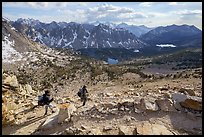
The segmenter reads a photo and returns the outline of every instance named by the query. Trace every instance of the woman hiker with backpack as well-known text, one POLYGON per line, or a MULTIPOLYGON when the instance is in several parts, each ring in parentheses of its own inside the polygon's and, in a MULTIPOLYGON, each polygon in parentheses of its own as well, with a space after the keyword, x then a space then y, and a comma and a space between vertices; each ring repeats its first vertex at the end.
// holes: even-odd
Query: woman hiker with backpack
POLYGON ((53 110, 53 106, 50 104, 53 100, 53 98, 51 98, 50 91, 49 90, 45 90, 45 92, 42 97, 41 104, 41 105, 45 105, 45 111, 44 115, 47 115, 48 110, 48 106, 52 111, 52 113, 56 112, 53 110))
POLYGON ((81 88, 83 89, 80 89, 78 93, 77 93, 79 97, 80 97, 82 102, 83 102, 83 106, 84 106, 87 100, 87 94, 88 92, 85 85, 81 88))

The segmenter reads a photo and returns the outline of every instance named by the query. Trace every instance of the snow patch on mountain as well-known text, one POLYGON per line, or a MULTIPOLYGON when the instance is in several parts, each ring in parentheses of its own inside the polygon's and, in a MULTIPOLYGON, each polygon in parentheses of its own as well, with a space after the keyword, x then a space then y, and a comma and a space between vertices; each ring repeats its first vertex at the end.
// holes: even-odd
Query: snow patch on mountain
POLYGON ((75 31, 73 35, 74 37, 72 43, 74 42, 77 37, 77 33, 75 31))
POLYGON ((117 44, 123 45, 122 42, 120 42, 117 44))
POLYGON ((111 47, 112 47, 109 41, 107 41, 108 45, 111 47))
POLYGON ((135 50, 132 52, 134 52, 138 53, 139 51, 140 50, 135 50))
POLYGON ((10 28, 15 31, 17 31, 14 27, 10 28))
POLYGON ((15 43, 14 41, 10 41, 7 36, 5 36, 3 41, 2 42, 2 61, 6 63, 13 63, 13 62, 21 60, 22 56, 19 52, 16 51, 13 47, 15 43))
POLYGON ((61 45, 61 43, 63 39, 63 34, 62 37, 59 41, 57 45, 61 45))
POLYGON ((93 40, 91 43, 91 47, 94 46, 95 42, 93 40))

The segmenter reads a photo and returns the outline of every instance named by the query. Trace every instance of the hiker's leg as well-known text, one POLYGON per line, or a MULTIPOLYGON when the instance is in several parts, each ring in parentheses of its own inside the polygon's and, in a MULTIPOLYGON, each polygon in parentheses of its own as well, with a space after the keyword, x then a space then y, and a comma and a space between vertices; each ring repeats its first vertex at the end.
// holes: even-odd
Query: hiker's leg
POLYGON ((85 97, 83 102, 83 106, 84 106, 87 100, 87 98, 85 97))
POLYGON ((54 105, 50 104, 48 105, 52 112, 53 113, 54 113, 53 106, 54 105))
POLYGON ((36 109, 34 108, 38 107, 38 105, 34 105, 36 106, 32 107, 32 109, 36 109))
POLYGON ((48 107, 48 105, 45 105, 45 114, 43 115, 47 115, 48 107))

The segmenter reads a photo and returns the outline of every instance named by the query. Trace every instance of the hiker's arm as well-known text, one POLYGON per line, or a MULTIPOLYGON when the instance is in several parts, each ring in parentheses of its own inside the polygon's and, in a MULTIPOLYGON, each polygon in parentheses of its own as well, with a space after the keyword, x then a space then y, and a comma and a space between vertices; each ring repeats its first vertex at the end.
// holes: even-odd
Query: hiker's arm
POLYGON ((52 102, 54 99, 53 98, 48 102, 52 102))

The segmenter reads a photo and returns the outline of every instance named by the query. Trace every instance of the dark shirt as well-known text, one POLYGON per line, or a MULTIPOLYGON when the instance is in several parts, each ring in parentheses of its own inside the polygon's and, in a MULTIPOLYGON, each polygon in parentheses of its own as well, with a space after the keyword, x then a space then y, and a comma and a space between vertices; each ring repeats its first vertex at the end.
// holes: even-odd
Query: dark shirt
POLYGON ((47 94, 43 94, 43 100, 44 104, 49 105, 51 101, 52 103, 53 99, 54 98, 49 97, 51 96, 47 94))
POLYGON ((88 93, 87 89, 86 88, 82 88, 82 98, 86 98, 87 97, 86 93, 88 93))

